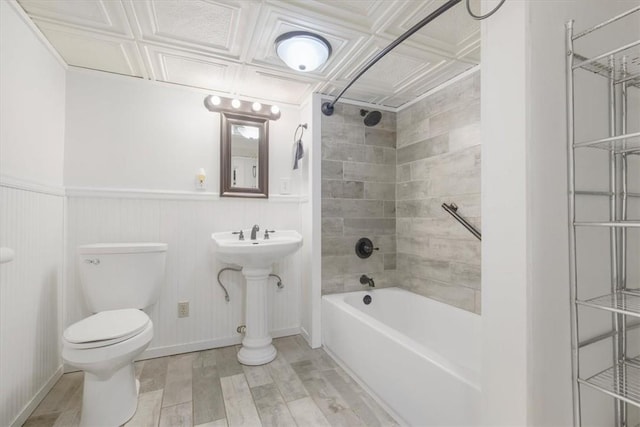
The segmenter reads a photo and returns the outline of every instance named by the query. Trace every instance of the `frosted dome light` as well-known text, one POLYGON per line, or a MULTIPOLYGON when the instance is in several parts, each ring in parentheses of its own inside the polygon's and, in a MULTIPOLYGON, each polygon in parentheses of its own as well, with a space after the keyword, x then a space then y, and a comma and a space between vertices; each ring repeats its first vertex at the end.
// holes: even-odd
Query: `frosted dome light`
POLYGON ((309 32, 301 31, 295 31, 283 34, 277 37, 275 42, 277 55, 291 68, 297 71, 306 72, 314 71, 326 62, 331 53, 331 45, 326 39, 320 36, 309 32))

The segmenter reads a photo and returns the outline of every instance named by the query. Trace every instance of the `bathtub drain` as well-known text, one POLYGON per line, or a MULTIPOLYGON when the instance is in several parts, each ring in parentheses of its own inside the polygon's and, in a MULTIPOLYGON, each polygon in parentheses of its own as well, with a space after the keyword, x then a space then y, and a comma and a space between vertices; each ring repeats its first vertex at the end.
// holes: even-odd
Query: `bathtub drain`
POLYGON ((365 305, 369 305, 372 301, 372 297, 370 295, 366 295, 365 297, 364 295, 363 301, 365 305))

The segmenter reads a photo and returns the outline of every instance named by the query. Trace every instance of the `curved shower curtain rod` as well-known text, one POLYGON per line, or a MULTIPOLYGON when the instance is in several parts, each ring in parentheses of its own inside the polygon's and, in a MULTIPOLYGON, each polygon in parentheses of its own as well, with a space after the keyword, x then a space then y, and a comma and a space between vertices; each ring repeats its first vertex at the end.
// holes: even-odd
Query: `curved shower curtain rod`
MULTIPOLYGON (((449 0, 444 4, 412 27, 368 61, 335 98, 332 102, 323 102, 321 109, 324 114, 328 116, 332 115, 334 111, 334 105, 351 86, 372 66, 394 48, 423 27, 463 0, 449 0)), ((499 4, 491 11, 483 15, 475 15, 471 10, 469 4, 470 0, 466 0, 467 10, 471 17, 477 20, 484 19, 492 15, 501 7, 505 0, 501 0, 499 4)))

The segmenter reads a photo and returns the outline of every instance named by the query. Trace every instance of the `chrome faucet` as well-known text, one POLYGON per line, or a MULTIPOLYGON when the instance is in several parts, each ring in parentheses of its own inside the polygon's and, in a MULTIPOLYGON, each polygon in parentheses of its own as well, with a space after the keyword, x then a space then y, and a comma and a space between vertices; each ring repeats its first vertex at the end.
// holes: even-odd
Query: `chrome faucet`
POLYGON ((360 283, 364 285, 367 285, 367 283, 369 287, 375 287, 375 284, 373 278, 371 278, 366 275, 361 275, 360 279, 360 283))
POLYGON ((250 238, 251 240, 255 240, 257 239, 256 235, 257 233, 260 229, 259 225, 256 224, 252 227, 251 232, 250 238))

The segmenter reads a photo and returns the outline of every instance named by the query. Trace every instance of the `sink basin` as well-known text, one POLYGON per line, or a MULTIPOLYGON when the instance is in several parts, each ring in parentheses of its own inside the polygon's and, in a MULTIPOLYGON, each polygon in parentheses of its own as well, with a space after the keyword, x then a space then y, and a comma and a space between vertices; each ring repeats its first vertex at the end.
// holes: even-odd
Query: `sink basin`
POLYGON ((220 261, 249 268, 269 267, 276 261, 297 251, 302 245, 302 237, 297 231, 291 230, 279 230, 269 235, 269 239, 263 239, 264 234, 259 231, 257 240, 250 240, 251 230, 243 230, 245 240, 239 240, 238 235, 231 232, 221 232, 212 234, 215 250, 215 255, 220 261))
POLYGON ((277 351, 273 345, 268 326, 267 297, 268 280, 271 272, 272 264, 280 259, 297 251, 302 245, 302 236, 294 230, 278 230, 269 235, 269 239, 264 239, 264 232, 259 232, 256 240, 250 240, 251 230, 243 230, 244 240, 239 240, 239 236, 230 232, 213 233, 212 238, 214 245, 215 256, 223 262, 242 266, 242 272, 246 281, 246 294, 244 335, 242 346, 237 355, 238 361, 245 365, 260 365, 268 363, 275 359, 277 351))

